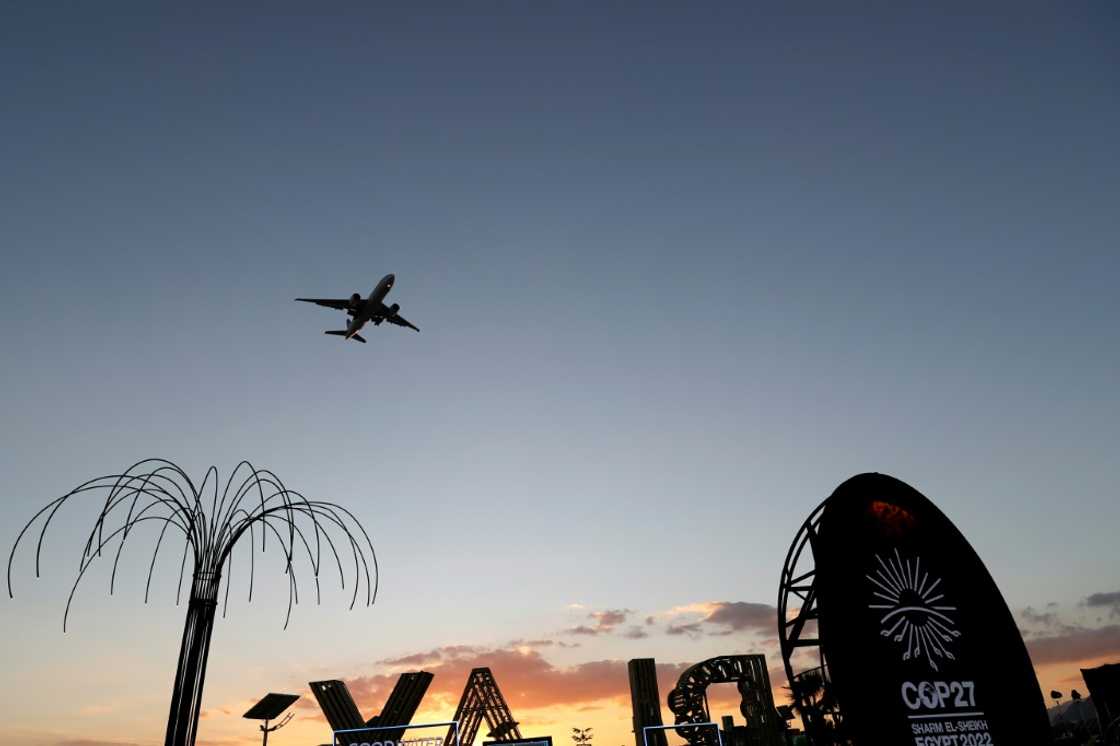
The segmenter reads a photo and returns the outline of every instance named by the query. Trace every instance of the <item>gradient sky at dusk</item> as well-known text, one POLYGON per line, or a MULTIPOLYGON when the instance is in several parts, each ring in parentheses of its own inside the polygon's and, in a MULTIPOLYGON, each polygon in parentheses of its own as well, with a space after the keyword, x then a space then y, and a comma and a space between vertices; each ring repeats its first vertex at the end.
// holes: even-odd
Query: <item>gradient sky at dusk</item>
MULTIPOLYGON (((743 3, 473 3, 469 4, 155 7, 151 3, 7 5, 0 13, 0 252, 0 375, 0 538, 6 548, 37 507, 85 480, 157 454, 198 473, 245 459, 276 470, 292 488, 351 506, 371 530, 383 567, 378 606, 346 613, 342 593, 300 608, 282 632, 286 587, 277 563, 251 607, 236 601, 214 634, 201 735, 208 744, 255 743, 260 736, 236 716, 264 691, 301 691, 312 678, 350 679, 369 714, 384 700, 384 676, 420 661, 438 676, 425 715, 449 715, 470 665, 491 662, 526 730, 563 736, 572 725, 595 725, 603 746, 630 742, 624 661, 654 655, 671 673, 710 654, 763 651, 775 669, 773 604, 783 555, 801 520, 844 479, 862 471, 887 471, 922 490, 956 522, 985 560, 1027 633, 1044 685, 1068 689, 1079 662, 1120 658, 1120 502, 1117 498, 1120 337, 1120 16, 1113 5, 1026 4, 749 8, 743 3), (422 331, 373 328, 364 347, 324 336, 342 314, 292 302, 292 297, 366 294, 386 271, 398 275, 391 298, 422 331)), ((142 605, 144 552, 112 599, 104 571, 80 590, 70 632, 61 634, 61 613, 92 511, 73 505, 48 537, 43 579, 35 583, 29 554, 16 560, 15 599, 0 601, 0 742, 146 744, 161 740, 184 610, 174 606, 174 560, 148 606, 142 605)), ((306 707, 275 744, 325 742, 326 727, 306 707)))

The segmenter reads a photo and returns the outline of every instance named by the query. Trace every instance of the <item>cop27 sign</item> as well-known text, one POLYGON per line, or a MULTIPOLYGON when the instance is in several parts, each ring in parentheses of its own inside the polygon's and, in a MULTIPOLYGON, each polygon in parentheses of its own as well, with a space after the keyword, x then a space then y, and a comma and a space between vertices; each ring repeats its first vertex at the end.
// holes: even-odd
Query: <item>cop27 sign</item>
POLYGON ((1051 743, 1049 725, 1039 685, 1018 628, 992 577, 964 537, 940 510, 909 485, 883 474, 862 474, 843 483, 827 501, 818 526, 814 549, 821 649, 829 670, 832 691, 843 715, 844 728, 854 744, 910 744, 914 746, 1020 746, 1051 743))

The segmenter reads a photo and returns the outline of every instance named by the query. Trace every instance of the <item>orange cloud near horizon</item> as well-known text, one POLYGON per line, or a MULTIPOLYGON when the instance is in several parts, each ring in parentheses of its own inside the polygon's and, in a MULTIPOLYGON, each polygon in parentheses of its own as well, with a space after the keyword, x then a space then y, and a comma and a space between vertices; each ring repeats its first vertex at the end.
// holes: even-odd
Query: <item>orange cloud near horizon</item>
MULTIPOLYGON (((365 718, 379 712, 401 672, 424 669, 436 675, 413 722, 446 721, 452 717, 471 669, 489 666, 525 735, 552 735, 558 746, 566 746, 571 727, 595 727, 596 746, 628 746, 633 743, 626 659, 604 658, 561 666, 550 660, 550 653, 579 645, 561 638, 516 639, 500 647, 458 644, 417 651, 377 661, 375 673, 344 679, 365 718)), ((1092 628, 1061 624, 1056 620, 1033 614, 1034 623, 1046 625, 1026 638, 1043 694, 1055 688, 1067 694, 1072 687, 1084 690, 1079 669, 1120 659, 1120 624, 1092 628)), ((645 626, 667 635, 674 625, 693 624, 699 630, 694 638, 724 636, 725 629, 750 635, 726 638, 733 651, 765 649, 770 659, 770 677, 776 703, 788 702, 784 672, 776 652, 776 641, 762 636, 772 619, 773 607, 742 602, 707 602, 682 606, 645 618, 645 626), (655 624, 656 619, 665 620, 669 627, 655 624)), ((203 714, 206 739, 199 746, 235 746, 259 743, 259 733, 239 716, 252 702, 211 703, 203 714)), ((286 743, 327 743, 331 733, 313 695, 305 688, 297 705, 297 720, 269 740, 280 746, 286 743)), ((695 661, 658 663, 657 670, 664 723, 673 720, 663 702, 683 671, 706 656, 698 656, 695 661)), ((617 609, 587 614, 603 635, 625 638, 630 609, 617 609)), ((713 719, 729 713, 740 721, 738 696, 733 686, 712 686, 708 697, 713 719)), ((82 746, 122 746, 129 741, 126 735, 120 740, 90 740, 82 746)), ((83 743, 56 737, 34 741, 49 746, 83 743)))

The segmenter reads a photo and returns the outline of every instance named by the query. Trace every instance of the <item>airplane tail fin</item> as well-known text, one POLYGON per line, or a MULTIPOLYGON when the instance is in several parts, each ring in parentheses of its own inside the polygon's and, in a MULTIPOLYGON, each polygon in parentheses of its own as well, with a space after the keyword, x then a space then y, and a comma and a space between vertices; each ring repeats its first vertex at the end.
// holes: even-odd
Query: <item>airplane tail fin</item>
MULTIPOLYGON (((324 334, 336 336, 340 336, 344 337, 348 334, 347 330, 338 331, 332 330, 326 330, 324 334)), ((351 338, 356 340, 362 343, 366 343, 368 341, 359 334, 351 334, 351 338)))

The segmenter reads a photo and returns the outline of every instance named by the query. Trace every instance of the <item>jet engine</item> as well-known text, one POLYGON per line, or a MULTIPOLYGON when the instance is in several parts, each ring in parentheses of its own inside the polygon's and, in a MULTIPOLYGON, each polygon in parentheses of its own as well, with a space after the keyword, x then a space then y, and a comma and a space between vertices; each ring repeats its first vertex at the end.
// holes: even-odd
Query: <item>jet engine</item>
POLYGON ((389 308, 390 313, 395 315, 399 310, 400 308, 399 304, 393 303, 389 308))
POLYGON ((353 309, 358 307, 361 301, 361 295, 358 293, 353 293, 350 298, 349 303, 349 307, 353 309))

